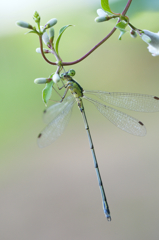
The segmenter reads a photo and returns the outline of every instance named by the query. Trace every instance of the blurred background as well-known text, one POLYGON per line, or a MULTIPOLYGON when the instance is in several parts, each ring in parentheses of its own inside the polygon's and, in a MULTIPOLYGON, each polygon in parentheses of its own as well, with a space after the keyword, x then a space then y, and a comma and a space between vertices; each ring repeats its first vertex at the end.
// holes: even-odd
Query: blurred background
MULTIPOLYGON (((0 94, 1 103, 0 134, 0 240, 17 240, 84 239, 117 240, 130 239, 158 239, 159 235, 158 225, 159 219, 159 146, 159 113, 140 113, 122 110, 143 122, 147 129, 147 135, 143 137, 136 137, 120 130, 102 116, 91 103, 85 102, 85 108, 108 201, 112 217, 112 222, 107 222, 102 209, 102 203, 87 137, 81 115, 77 107, 75 106, 68 126, 64 133, 56 142, 44 149, 39 149, 36 142, 37 135, 45 126, 42 120, 42 112, 45 108, 41 96, 43 86, 33 84, 34 79, 40 77, 48 77, 56 68, 47 64, 35 50, 39 46, 38 37, 32 34, 24 35, 27 30, 20 28, 15 25, 16 20, 22 20, 33 24, 32 16, 35 9, 40 13, 43 26, 50 18, 58 18, 58 23, 55 27, 56 38, 59 30, 63 26, 69 24, 76 25, 67 30, 63 35, 60 46, 60 53, 64 61, 72 61, 81 57, 109 33, 115 24, 115 20, 105 23, 95 23, 96 11, 100 7, 100 0, 63 1, 47 0, 43 1, 35 0, 22 1, 18 0, 2 0, 0 12, 1 25, 0 40, 0 79, 1 83, 0 94)), ((128 33, 124 35, 122 41, 117 40, 120 32, 116 31, 110 39, 83 61, 76 65, 72 66, 76 71, 75 79, 79 82, 84 89, 118 92, 132 92, 159 96, 159 57, 152 57, 147 48, 147 44, 139 38, 133 40, 128 33)), ((127 14, 132 24, 141 29, 147 29, 154 32, 159 32, 159 1, 138 0, 133 2, 127 14)), ((111 1, 112 11, 121 12, 124 8, 127 1, 111 1)))

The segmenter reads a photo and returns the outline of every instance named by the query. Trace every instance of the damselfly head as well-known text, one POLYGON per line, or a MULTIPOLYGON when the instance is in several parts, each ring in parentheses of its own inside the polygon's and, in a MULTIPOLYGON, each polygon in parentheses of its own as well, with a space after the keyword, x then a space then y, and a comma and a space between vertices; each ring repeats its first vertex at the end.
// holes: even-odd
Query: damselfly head
POLYGON ((67 72, 63 74, 64 81, 65 80, 67 80, 68 81, 72 79, 71 76, 69 76, 67 72))

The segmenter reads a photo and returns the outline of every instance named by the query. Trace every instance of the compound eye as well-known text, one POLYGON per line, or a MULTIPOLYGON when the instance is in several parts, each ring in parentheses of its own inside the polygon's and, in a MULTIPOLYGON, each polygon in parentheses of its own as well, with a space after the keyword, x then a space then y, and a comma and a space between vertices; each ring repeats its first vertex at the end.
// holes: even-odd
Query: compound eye
POLYGON ((76 72, 75 71, 74 69, 71 69, 66 73, 70 76, 74 76, 76 72))

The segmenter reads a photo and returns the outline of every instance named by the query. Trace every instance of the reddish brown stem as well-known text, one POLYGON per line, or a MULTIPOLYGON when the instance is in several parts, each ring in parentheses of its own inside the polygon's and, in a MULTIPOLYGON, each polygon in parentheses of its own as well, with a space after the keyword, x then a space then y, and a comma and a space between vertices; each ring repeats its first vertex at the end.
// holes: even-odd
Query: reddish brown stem
MULTIPOLYGON (((88 52, 82 57, 75 61, 69 62, 62 62, 61 65, 64 66, 73 65, 78 63, 82 61, 83 60, 99 47, 101 45, 116 31, 116 30, 115 26, 110 33, 102 40, 97 44, 88 52)), ((46 62, 47 61, 49 64, 53 65, 57 65, 57 63, 52 62, 48 60, 45 56, 43 52, 42 38, 43 37, 39 36, 40 42, 40 47, 42 55, 46 62)), ((132 1, 133 0, 128 0, 128 1, 125 8, 122 13, 122 14, 124 17, 129 8, 132 1)))

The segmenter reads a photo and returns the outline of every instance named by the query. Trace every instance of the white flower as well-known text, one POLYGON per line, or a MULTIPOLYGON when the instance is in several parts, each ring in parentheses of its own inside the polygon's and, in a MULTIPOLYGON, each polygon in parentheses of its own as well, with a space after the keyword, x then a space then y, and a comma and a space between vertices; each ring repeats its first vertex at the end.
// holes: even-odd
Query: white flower
POLYGON ((158 33, 154 33, 147 30, 143 30, 143 33, 140 35, 143 41, 144 41, 149 45, 148 48, 149 52, 152 53, 152 56, 156 56, 159 55, 159 31, 158 33))
POLYGON ((98 8, 97 13, 99 17, 96 17, 95 20, 97 22, 102 22, 107 20, 108 15, 103 9, 99 9, 98 8))

